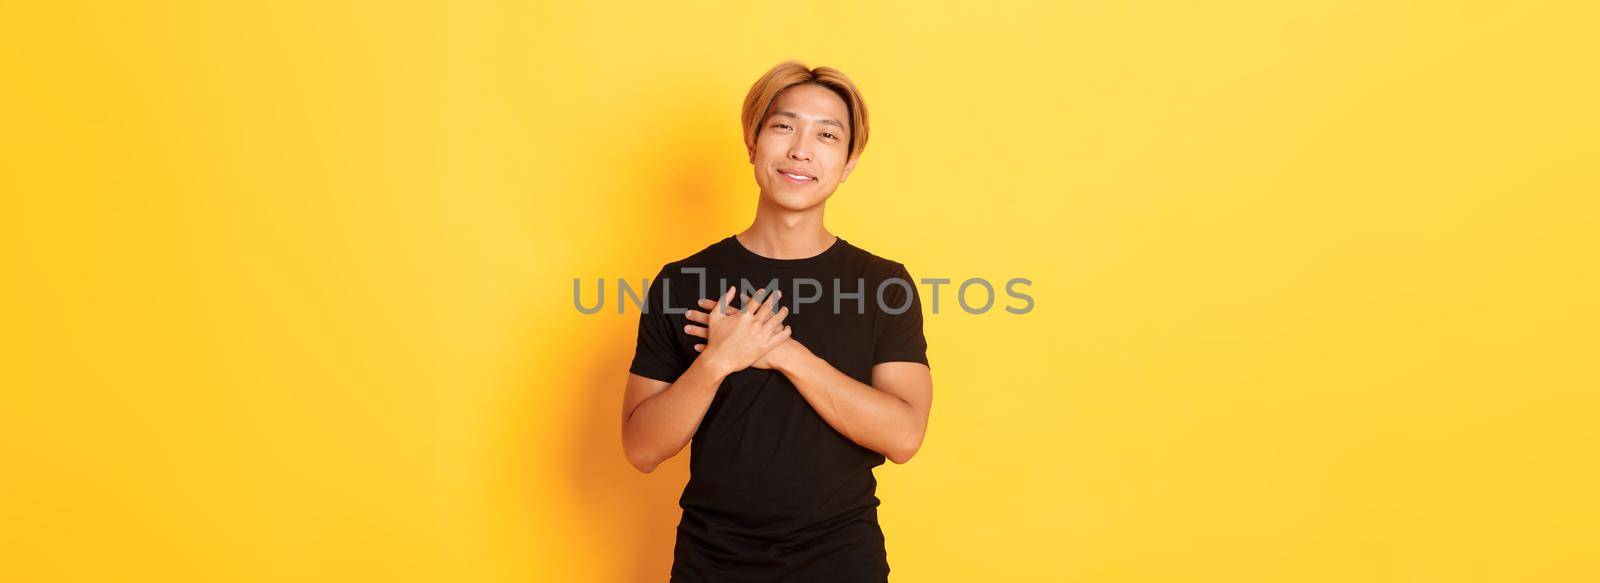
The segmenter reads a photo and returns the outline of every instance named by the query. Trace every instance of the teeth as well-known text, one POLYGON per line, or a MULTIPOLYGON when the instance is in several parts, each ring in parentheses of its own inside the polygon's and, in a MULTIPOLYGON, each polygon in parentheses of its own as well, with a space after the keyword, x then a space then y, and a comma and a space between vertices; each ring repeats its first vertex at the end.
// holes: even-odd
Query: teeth
POLYGON ((809 180, 810 178, 805 176, 786 173, 783 174, 797 180, 809 180))

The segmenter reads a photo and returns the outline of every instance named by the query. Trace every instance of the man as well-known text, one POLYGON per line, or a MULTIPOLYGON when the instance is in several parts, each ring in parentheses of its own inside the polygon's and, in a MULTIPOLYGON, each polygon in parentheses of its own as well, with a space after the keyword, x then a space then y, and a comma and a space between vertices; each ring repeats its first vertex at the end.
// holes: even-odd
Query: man
POLYGON ((623 443, 628 460, 645 473, 691 444, 690 477, 682 496, 671 581, 885 581, 889 573, 872 470, 886 459, 903 464, 918 451, 927 427, 932 385, 916 285, 903 265, 871 254, 828 232, 823 221, 826 200, 853 170, 868 138, 867 111, 855 86, 838 70, 789 62, 774 67, 752 86, 743 106, 744 139, 761 193, 754 221, 746 230, 663 267, 648 291, 623 405, 623 443))

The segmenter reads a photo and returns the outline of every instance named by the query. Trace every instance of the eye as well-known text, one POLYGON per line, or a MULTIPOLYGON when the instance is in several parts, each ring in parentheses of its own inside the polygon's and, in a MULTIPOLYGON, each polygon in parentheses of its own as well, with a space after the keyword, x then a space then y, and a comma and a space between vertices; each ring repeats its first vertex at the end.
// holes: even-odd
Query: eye
POLYGON ((771 127, 788 129, 790 127, 786 124, 782 123, 777 123, 772 125, 771 127))
POLYGON ((834 134, 825 132, 823 135, 828 138, 831 139, 836 139, 838 138, 834 134))

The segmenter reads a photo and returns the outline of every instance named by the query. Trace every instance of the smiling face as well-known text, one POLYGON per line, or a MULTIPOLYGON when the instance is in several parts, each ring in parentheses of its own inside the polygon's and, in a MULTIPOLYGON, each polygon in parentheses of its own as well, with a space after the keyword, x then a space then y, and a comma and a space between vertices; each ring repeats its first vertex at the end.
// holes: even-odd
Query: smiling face
POLYGON ((831 90, 815 84, 802 84, 785 89, 772 103, 756 137, 755 145, 750 154, 756 178, 764 198, 788 210, 806 210, 824 202, 853 169, 856 160, 850 159, 850 113, 844 100, 831 90))

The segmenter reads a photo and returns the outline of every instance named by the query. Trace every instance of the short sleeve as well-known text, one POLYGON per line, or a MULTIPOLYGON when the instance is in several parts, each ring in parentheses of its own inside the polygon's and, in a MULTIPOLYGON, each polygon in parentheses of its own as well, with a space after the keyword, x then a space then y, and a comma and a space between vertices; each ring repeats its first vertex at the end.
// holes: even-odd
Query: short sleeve
POLYGON ((672 383, 690 366, 690 359, 680 349, 680 335, 686 335, 682 328, 687 319, 681 315, 669 315, 666 310, 667 305, 683 308, 667 302, 665 269, 650 284, 639 319, 635 354, 629 371, 645 377, 672 383))
POLYGON ((880 283, 880 304, 878 308, 882 322, 875 342, 873 363, 904 361, 928 364, 923 326, 922 308, 916 283, 904 266, 897 264, 891 277, 880 283))

